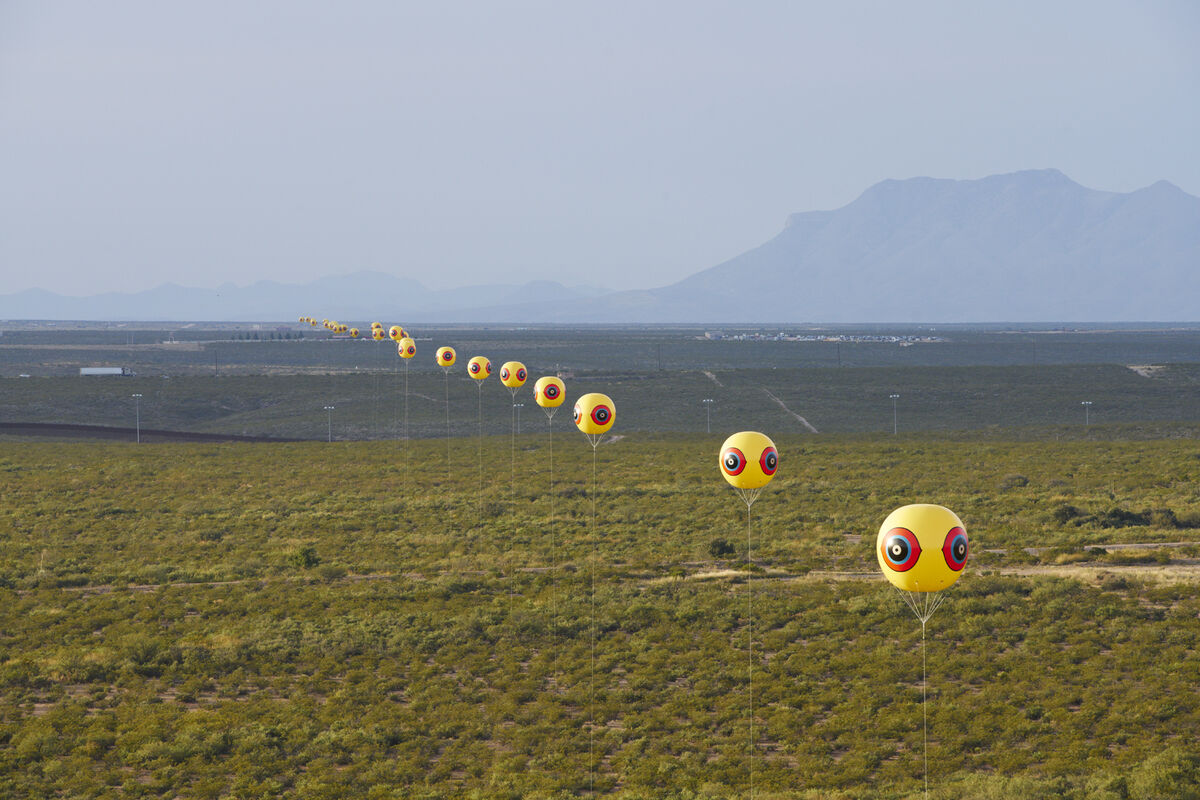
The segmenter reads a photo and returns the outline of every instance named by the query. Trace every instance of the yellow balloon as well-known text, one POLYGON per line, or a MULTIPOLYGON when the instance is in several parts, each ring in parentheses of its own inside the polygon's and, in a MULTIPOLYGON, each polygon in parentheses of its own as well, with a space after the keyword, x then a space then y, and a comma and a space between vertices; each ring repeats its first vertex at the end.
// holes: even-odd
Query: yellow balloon
POLYGON ((527 379, 527 371, 523 363, 515 361, 510 361, 503 364, 500 371, 499 376, 503 385, 510 388, 518 388, 524 385, 527 379))
POLYGON ((947 588, 959 578, 968 558, 969 542, 963 523, 955 513, 944 507, 931 504, 912 504, 896 509, 885 520, 880 528, 876 544, 876 556, 883 574, 897 588, 913 592, 934 592, 947 588))
POLYGON ((456 361, 456 351, 451 347, 446 346, 438 349, 436 353, 436 359, 439 366, 445 367, 449 367, 454 365, 456 361))
POLYGON ((360 334, 359 328, 349 328, 349 333, 352 338, 358 338, 360 334))
POLYGON ((574 422, 581 431, 586 434, 597 435, 605 433, 611 428, 615 420, 615 406, 612 400, 606 395, 599 393, 588 393, 579 398, 574 407, 574 422))
POLYGON ((743 431, 732 435, 726 439, 720 450, 719 463, 721 474, 729 484, 738 489, 755 489, 763 487, 773 479, 778 465, 778 452, 772 440, 761 432, 743 431))
POLYGON ((404 337, 398 341, 398 354, 403 358, 413 358, 416 353, 416 348, 414 340, 408 337, 404 337))
POLYGON ((473 378, 481 381, 486 379, 491 373, 492 368, 489 358, 478 356, 470 359, 468 366, 468 374, 473 378))
POLYGON ((535 384, 534 391, 535 402, 540 406, 546 408, 557 408, 562 404, 565 398, 565 386, 559 378, 547 376, 538 379, 535 384))
POLYGON ((398 342, 405 335, 403 330, 399 325, 394 325, 389 329, 388 334, 391 339, 398 342))
POLYGON ((372 332, 372 339, 376 341, 380 341, 386 338, 385 332, 381 329, 374 329, 372 332))
POLYGON ((372 322, 371 325, 372 330, 378 329, 382 330, 384 328, 383 327, 382 323, 378 322, 372 322))

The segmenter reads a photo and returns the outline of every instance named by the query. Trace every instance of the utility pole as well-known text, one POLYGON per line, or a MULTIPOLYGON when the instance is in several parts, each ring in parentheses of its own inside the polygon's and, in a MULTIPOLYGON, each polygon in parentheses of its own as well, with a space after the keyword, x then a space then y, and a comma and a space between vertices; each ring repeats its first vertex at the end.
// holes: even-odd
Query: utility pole
POLYGON ((900 396, 898 393, 891 393, 889 396, 892 401, 893 407, 893 435, 897 435, 898 431, 898 422, 897 401, 900 396))
POLYGON ((131 395, 135 400, 135 416, 136 438, 136 442, 140 444, 140 399, 144 396, 140 393, 136 393, 131 395))

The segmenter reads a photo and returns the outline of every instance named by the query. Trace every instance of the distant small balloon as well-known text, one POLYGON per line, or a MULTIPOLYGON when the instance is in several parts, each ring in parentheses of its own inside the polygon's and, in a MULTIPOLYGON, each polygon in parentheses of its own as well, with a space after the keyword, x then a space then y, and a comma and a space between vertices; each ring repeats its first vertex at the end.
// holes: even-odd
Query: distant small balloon
POLYGON ((608 433, 615 421, 615 406, 611 398, 601 393, 590 393, 582 395, 574 406, 574 422, 582 433, 593 435, 608 433))
POLYGON ((534 398, 536 403, 543 408, 558 408, 565 400, 565 386, 558 377, 547 376, 538 379, 535 384, 534 391, 534 398))
POLYGON ((413 358, 416 353, 416 347, 415 342, 412 338, 404 337, 398 343, 398 354, 403 358, 413 358))
POLYGON ((726 439, 720 450, 719 465, 722 475, 729 484, 738 489, 758 489, 768 484, 774 477, 778 464, 778 453, 773 441, 761 432, 743 431, 732 435, 726 439))
POLYGON ((503 364, 500 371, 499 376, 503 385, 513 389, 523 386, 527 379, 527 371, 523 363, 515 361, 510 361, 503 364))
POLYGON ((439 348, 436 353, 436 359, 439 366, 446 367, 453 366, 456 362, 456 353, 453 347, 444 346, 439 348))
POLYGON ((468 366, 468 374, 474 379, 482 381, 486 379, 491 373, 492 369, 490 360, 485 357, 477 356, 470 359, 468 366))
POLYGON ((397 325, 393 325, 388 332, 389 338, 398 342, 404 335, 403 329, 397 325))
POLYGON ((358 338, 360 334, 359 328, 355 327, 349 329, 349 335, 353 338, 358 338))

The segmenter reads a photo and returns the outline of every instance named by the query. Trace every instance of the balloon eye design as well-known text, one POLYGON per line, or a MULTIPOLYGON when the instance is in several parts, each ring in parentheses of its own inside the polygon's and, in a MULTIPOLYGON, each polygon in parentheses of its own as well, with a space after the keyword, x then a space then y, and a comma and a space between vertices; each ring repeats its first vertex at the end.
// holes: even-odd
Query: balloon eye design
POLYGON ((888 532, 884 539, 882 546, 882 555, 888 566, 895 571, 902 572, 909 570, 916 564, 921 554, 921 548, 915 535, 905 528, 897 527, 888 532))
POLYGON ((772 447, 768 447, 761 455, 759 460, 760 466, 764 474, 770 476, 776 473, 778 457, 776 449, 772 447))
POLYGON ((509 372, 507 368, 502 368, 500 374, 501 380, 507 380, 509 376, 509 372))
POLYGON ((942 550, 947 566, 953 571, 961 571, 965 565, 968 556, 969 548, 968 538, 963 528, 957 526, 948 531, 942 550))
POLYGON ((578 425, 580 421, 582 416, 580 406, 576 405, 573 411, 573 416, 575 424, 578 425))
POLYGON ((478 373, 481 366, 477 363, 470 364, 470 369, 472 373, 478 373))
POLYGON ((742 451, 735 447, 730 447, 723 453, 721 458, 722 468, 728 475, 735 476, 740 474, 744 469, 746 465, 746 459, 742 451))
POLYGON ((445 352, 441 354, 442 359, 446 361, 449 361, 451 356, 449 352, 445 352))
POLYGON ((592 421, 601 426, 608 424, 611 417, 611 410, 606 406, 602 405, 598 405, 591 411, 591 417, 592 421))
POLYGON ((492 367, 490 362, 485 362, 485 367, 487 375, 488 374, 490 374, 492 370, 492 367))
POLYGON ((544 392, 545 397, 552 400, 557 398, 559 394, 558 386, 551 384, 546 386, 544 392))
POLYGON ((407 352, 410 356, 415 354, 415 346, 410 346, 407 348, 407 352))
POLYGON ((518 369, 517 374, 517 379, 522 382, 526 380, 527 374, 525 369, 518 369))

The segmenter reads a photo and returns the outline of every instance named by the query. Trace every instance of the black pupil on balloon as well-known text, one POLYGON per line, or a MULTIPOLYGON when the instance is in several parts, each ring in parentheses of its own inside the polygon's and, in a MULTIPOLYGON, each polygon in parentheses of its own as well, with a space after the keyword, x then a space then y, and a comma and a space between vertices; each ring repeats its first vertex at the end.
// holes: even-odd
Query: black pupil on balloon
POLYGON ((557 397, 558 393, 557 387, 552 385, 546 388, 545 393, 546 397, 553 399, 553 398, 557 397))
POLYGON ((959 538, 954 545, 953 551, 956 557, 960 560, 966 556, 966 543, 959 538))
POLYGON ((769 470, 774 470, 777 462, 777 455, 774 453, 769 453, 766 458, 766 464, 769 470))
POLYGON ((891 556, 894 561, 901 563, 907 559, 909 550, 908 544, 901 537, 895 537, 891 542, 888 549, 891 556))
POLYGON ((524 380, 526 376, 526 374, 524 370, 518 370, 517 374, 517 378, 520 380, 524 380))
POLYGON ((726 456, 726 464, 727 468, 731 469, 736 469, 739 463, 738 457, 734 454, 731 453, 726 456))

